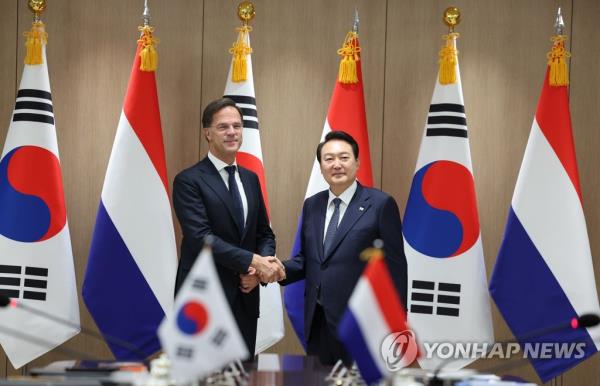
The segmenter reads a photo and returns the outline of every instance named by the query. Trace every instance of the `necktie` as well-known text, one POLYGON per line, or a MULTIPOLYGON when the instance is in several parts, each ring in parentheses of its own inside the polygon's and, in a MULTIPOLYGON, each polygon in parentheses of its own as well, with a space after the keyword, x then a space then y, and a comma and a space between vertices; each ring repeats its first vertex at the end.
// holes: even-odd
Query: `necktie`
POLYGON ((241 197, 235 177, 236 165, 225 166, 225 169, 228 173, 229 177, 228 178, 229 191, 231 195, 235 214, 234 216, 240 230, 243 231, 244 227, 244 217, 242 201, 241 197))
POLYGON ((338 228, 338 224, 339 220, 341 199, 339 198, 334 198, 332 202, 335 206, 334 211, 330 220, 325 236, 324 245, 323 244, 324 250, 324 257, 327 256, 334 241, 336 232, 338 228))

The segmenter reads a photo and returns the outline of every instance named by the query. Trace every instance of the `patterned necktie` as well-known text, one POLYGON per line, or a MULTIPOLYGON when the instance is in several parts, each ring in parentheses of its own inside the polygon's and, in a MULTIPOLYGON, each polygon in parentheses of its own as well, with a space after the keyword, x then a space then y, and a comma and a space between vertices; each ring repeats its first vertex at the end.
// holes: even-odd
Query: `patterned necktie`
POLYGON ((332 246, 338 226, 339 218, 340 214, 340 210, 341 198, 334 198, 332 202, 335 206, 334 211, 330 220, 325 236, 324 245, 323 243, 324 251, 324 257, 327 256, 332 246))
POLYGON ((243 206, 241 197, 235 177, 236 165, 225 166, 225 169, 228 173, 229 177, 228 178, 229 191, 232 198, 236 221, 240 230, 243 231, 244 227, 244 217, 243 206))

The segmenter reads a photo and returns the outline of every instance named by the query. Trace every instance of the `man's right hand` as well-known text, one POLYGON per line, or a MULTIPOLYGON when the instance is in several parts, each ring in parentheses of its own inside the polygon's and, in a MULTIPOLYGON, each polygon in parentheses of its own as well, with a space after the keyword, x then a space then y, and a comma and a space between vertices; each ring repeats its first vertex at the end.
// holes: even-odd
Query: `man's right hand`
POLYGON ((277 258, 272 256, 268 256, 264 257, 256 254, 254 254, 250 266, 256 269, 256 272, 262 282, 269 283, 282 280, 285 278, 285 272, 281 264, 277 258))

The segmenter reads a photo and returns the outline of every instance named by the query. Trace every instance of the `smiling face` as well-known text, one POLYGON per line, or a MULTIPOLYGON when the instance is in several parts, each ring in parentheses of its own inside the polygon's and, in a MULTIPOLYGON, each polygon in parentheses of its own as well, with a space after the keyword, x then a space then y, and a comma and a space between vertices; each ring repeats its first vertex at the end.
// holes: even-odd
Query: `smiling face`
POLYGON ((321 150, 321 159, 320 166, 322 175, 330 186, 331 191, 337 196, 344 192, 355 180, 357 171, 360 163, 353 153, 352 146, 347 142, 342 140, 334 139, 325 143, 321 150))
POLYGON ((213 115, 211 125, 204 129, 205 135, 208 142, 210 152, 218 158, 228 164, 232 164, 234 162, 237 152, 241 146, 243 139, 242 134, 243 129, 242 118, 236 108, 228 106, 218 111, 213 115))

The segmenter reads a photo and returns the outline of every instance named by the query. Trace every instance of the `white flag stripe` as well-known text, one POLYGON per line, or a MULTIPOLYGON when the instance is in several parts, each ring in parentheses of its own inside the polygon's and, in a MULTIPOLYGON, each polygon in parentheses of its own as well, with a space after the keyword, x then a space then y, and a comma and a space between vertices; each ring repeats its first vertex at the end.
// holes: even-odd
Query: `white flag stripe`
MULTIPOLYGON (((349 306, 359 326, 364 327, 360 330, 364 333, 364 340, 368 348, 372 358, 381 358, 381 344, 388 334, 396 331, 390 331, 390 327, 384 319, 378 305, 376 297, 367 279, 361 276, 349 300, 349 306)), ((388 372, 384 365, 382 360, 374 360, 374 363, 382 374, 387 374, 388 372)))
POLYGON ((102 196, 102 201, 112 221, 165 312, 171 308, 174 291, 174 280, 165 280, 165 278, 176 278, 176 264, 156 264, 157 260, 169 258, 175 259, 176 247, 172 224, 162 220, 170 218, 171 214, 170 202, 164 186, 156 170, 145 149, 122 112, 107 170, 102 196), (150 206, 154 211, 147 211, 150 206))

